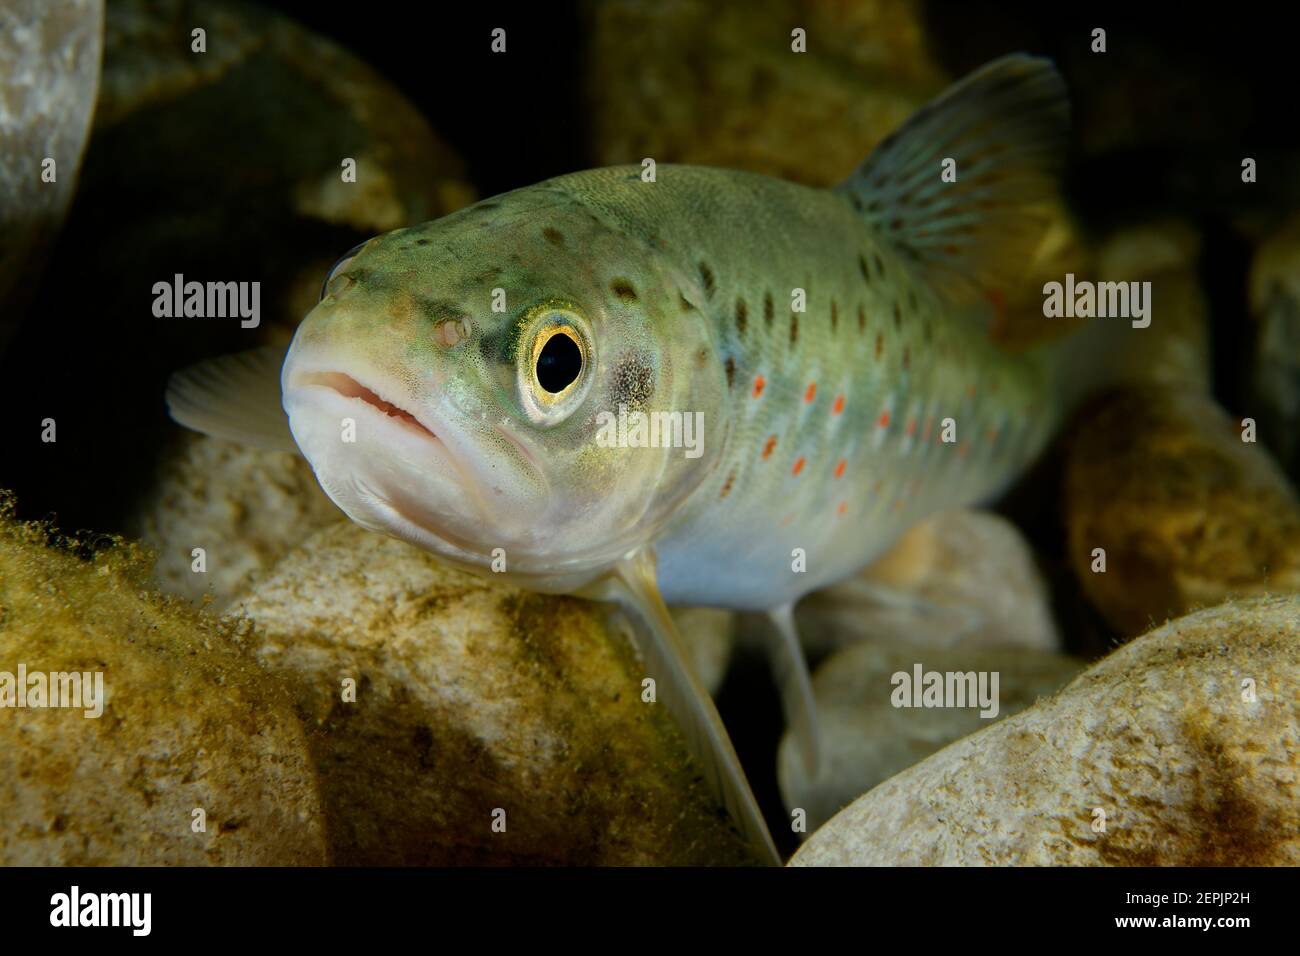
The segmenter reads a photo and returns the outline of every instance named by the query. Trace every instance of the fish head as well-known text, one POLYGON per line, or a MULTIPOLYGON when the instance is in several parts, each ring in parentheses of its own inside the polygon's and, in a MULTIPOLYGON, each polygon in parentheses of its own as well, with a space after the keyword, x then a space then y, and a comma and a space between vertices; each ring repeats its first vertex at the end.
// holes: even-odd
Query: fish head
POLYGON ((374 237, 340 261, 327 278, 322 299, 298 328, 281 373, 282 400, 294 437, 329 497, 359 525, 407 540, 470 570, 495 570, 534 590, 576 591, 655 538, 687 497, 704 482, 723 456, 725 378, 708 323, 692 304, 702 300, 669 260, 563 195, 536 187, 503 195, 436 221, 374 237), (623 440, 617 422, 639 413, 679 413, 682 427, 660 436, 658 448, 623 440))

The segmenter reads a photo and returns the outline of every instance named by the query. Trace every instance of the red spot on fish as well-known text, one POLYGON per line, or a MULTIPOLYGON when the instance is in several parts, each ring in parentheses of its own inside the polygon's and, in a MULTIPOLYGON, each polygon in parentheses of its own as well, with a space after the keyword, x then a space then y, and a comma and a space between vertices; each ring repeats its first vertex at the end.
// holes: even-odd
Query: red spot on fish
POLYGON ((835 478, 841 478, 845 471, 847 463, 845 459, 841 459, 836 466, 834 473, 835 478))
POLYGON ((881 356, 883 351, 883 338, 882 334, 878 333, 875 342, 875 356, 878 360, 881 356))
POLYGON ((962 440, 958 445, 957 452, 960 457, 965 458, 969 455, 970 449, 970 444, 969 440, 962 440))
POLYGON ((765 380, 763 376, 759 375, 755 379, 753 387, 752 396, 754 398, 758 398, 762 393, 765 387, 765 380))
POLYGON ((814 400, 816 392, 816 383, 810 383, 805 393, 804 400, 807 403, 812 403, 814 400))
POLYGON ((777 439, 775 435, 771 435, 766 442, 762 454, 762 458, 765 459, 769 458, 773 451, 776 445, 777 439))
POLYGON ((783 526, 787 525, 791 523, 794 517, 794 513, 787 513, 783 518, 781 522, 783 526))
POLYGON ((987 433, 987 439, 991 444, 995 444, 999 435, 998 429, 992 427, 987 433))
POLYGON ((841 516, 847 512, 847 503, 842 501, 839 505, 837 510, 837 514, 841 516))
POLYGON ((834 415, 838 415, 842 413, 845 406, 845 399, 843 394, 837 396, 833 405, 832 411, 834 415))
POLYGON ((967 398, 974 399, 976 395, 976 386, 972 384, 967 386, 966 391, 967 398))
POLYGON ((888 428, 890 421, 890 415, 887 409, 881 413, 881 414, 878 420, 879 427, 883 429, 888 428))
POLYGON ((796 476, 800 474, 803 469, 805 462, 805 458, 801 455, 793 464, 792 474, 796 476))
POLYGON ((906 432, 909 437, 914 437, 917 429, 917 423, 915 419, 910 419, 906 427, 906 432))

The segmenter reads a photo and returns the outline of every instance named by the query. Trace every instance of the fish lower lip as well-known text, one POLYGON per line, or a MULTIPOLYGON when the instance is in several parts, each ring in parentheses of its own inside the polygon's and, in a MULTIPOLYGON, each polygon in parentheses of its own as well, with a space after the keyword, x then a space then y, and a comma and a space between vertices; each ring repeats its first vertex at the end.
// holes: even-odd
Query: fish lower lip
POLYGON ((377 393, 345 373, 339 372, 318 372, 304 375, 299 383, 305 385, 316 385, 328 388, 344 397, 358 399, 397 421, 422 433, 429 438, 438 441, 438 435, 413 414, 401 407, 385 399, 377 393))

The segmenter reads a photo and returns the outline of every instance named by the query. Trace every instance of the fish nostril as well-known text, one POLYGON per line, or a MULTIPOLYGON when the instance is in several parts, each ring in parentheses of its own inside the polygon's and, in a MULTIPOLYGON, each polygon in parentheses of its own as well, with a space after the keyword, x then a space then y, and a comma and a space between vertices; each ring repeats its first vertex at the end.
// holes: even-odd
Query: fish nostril
POLYGON ((468 318, 460 318, 443 320, 437 323, 434 334, 436 342, 444 348, 452 348, 465 339, 469 337, 471 326, 468 318))

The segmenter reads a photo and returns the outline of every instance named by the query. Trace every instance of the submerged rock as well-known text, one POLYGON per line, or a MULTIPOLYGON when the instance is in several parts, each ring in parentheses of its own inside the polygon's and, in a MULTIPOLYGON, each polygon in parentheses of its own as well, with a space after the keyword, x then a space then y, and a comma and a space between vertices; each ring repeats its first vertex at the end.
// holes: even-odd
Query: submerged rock
POLYGON ((1300 216, 1269 238, 1257 251, 1250 273, 1250 305, 1256 328, 1250 387, 1251 408, 1258 420, 1261 440, 1267 444, 1293 479, 1300 480, 1300 216))
POLYGON ((821 652, 871 638, 929 647, 964 647, 1014 646, 1042 650, 1056 650, 1061 640, 1051 615, 1050 596, 1027 543, 1013 524, 995 514, 971 510, 938 513, 917 524, 884 555, 858 576, 806 597, 796 611, 802 642, 812 651, 821 652))
POLYGON ((1300 599, 1285 596, 1225 605, 1178 619, 1127 644, 1090 668, 1054 697, 951 745, 865 794, 816 832, 790 862, 796 865, 1295 865, 1300 862, 1300 802, 1295 798, 1300 759, 1300 599))
POLYGON ((1153 388, 1121 393, 1092 412, 1074 434, 1068 450, 1065 499, 1071 563, 1087 597, 1122 635, 1135 635, 1156 622, 1223 601, 1226 597, 1300 590, 1300 500, 1261 444, 1242 441, 1246 429, 1206 396, 1185 390, 1153 388))
POLYGON ((779 0, 760 0, 740 5, 706 3, 702 0, 620 0, 586 5, 591 37, 588 91, 594 164, 640 163, 647 156, 659 163, 689 163, 743 169, 826 187, 844 180, 878 142, 948 82, 927 50, 918 3, 907 0, 872 0, 851 4, 814 0, 793 4, 779 0), (793 52, 793 30, 803 29, 807 52, 793 52), (636 37, 637 57, 628 58, 628 38, 636 37))
POLYGON ((42 265, 44 255, 61 226, 76 185, 98 87, 104 16, 103 0, 8 0, 0 6, 0 198, 0 351, 12 333, 42 265))
POLYGON ((312 738, 334 859, 345 864, 692 864, 744 862, 747 852, 708 794, 670 718, 660 705, 642 702, 642 670, 606 607, 572 598, 531 594, 447 568, 410 545, 343 523, 317 532, 237 601, 233 611, 257 626, 250 638, 260 658, 295 687, 300 709, 316 730, 312 738))
MULTIPOLYGON (((269 318, 292 329, 310 304, 298 300, 297 278, 308 274, 317 293, 328 268, 351 246, 378 233, 436 218, 474 200, 460 161, 436 136, 416 109, 376 71, 333 42, 263 8, 228 0, 214 0, 197 7, 182 0, 121 0, 110 5, 105 32, 104 72, 88 166, 89 213, 116 241, 100 252, 100 268, 128 267, 122 281, 133 279, 136 261, 147 265, 154 279, 170 279, 174 271, 199 281, 260 280, 264 284, 262 306, 269 318), (345 160, 356 163, 353 181, 345 180, 345 160), (194 30, 204 30, 202 51, 196 49, 194 30)), ((149 320, 150 281, 140 290, 122 288, 121 302, 139 297, 141 321, 149 320)), ((265 325, 251 336, 274 337, 265 325)))
POLYGON ((1210 354, 1209 311, 1198 270, 1201 242, 1199 235, 1191 225, 1177 220, 1161 220, 1130 227, 1107 236, 1097 252, 1097 279, 1102 282, 1150 282, 1151 325, 1126 338, 1125 347, 1108 357, 1117 379, 1132 384, 1174 386, 1205 393, 1210 391, 1212 372, 1210 354))
POLYGON ((41 529, 8 521, 10 505, 0 499, 0 703, 0 864, 9 865, 123 866, 324 864, 327 858, 320 799, 303 729, 285 692, 239 648, 228 627, 154 593, 144 579, 148 561, 134 547, 114 544, 86 561, 49 542, 41 529), (21 667, 29 674, 85 673, 85 690, 102 674, 101 716, 88 718, 86 707, 18 708, 5 696, 6 675, 16 675, 21 667))
POLYGON ((1055 692, 1082 668, 1082 661, 1026 648, 925 648, 901 642, 867 641, 841 650, 820 666, 812 679, 824 743, 822 771, 811 780, 804 769, 793 734, 784 734, 778 756, 778 777, 786 809, 804 808, 810 832, 875 785, 914 764, 953 741, 1026 708, 1038 698, 1055 692), (976 675, 977 685, 961 684, 962 693, 978 689, 981 674, 987 694, 982 702, 976 692, 956 706, 953 701, 942 707, 894 706, 897 692, 914 674, 919 664, 922 673, 976 675))
POLYGON ((154 574, 163 591, 193 600, 211 594, 217 611, 291 549, 323 526, 346 519, 321 490, 306 459, 292 453, 262 450, 188 432, 180 436, 128 527, 157 552, 154 574), (195 571, 195 548, 202 548, 203 571, 195 571))

